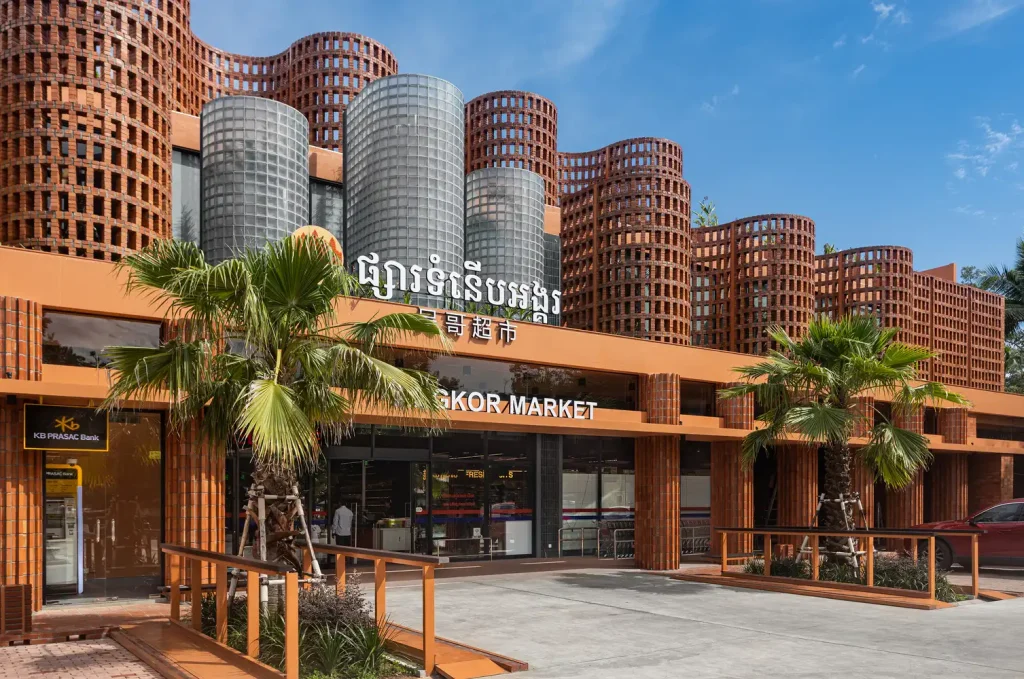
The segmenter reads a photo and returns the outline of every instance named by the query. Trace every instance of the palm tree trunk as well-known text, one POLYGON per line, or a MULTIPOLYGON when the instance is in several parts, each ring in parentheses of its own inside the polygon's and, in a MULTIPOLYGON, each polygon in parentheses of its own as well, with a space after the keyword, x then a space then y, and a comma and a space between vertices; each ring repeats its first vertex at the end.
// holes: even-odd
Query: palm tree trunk
MULTIPOLYGON (((296 559, 293 549, 294 538, 297 532, 293 530, 295 513, 294 503, 286 499, 297 485, 297 476, 294 469, 271 464, 254 459, 254 468, 252 478, 252 488, 255 492, 262 486, 264 496, 271 496, 265 502, 265 516, 263 524, 259 526, 253 553, 254 558, 287 565, 301 572, 301 563, 296 559), (266 546, 266 555, 260 553, 259 546, 266 546)), ((283 585, 268 587, 266 601, 261 596, 261 604, 266 609, 279 613, 283 611, 283 585)))
MULTIPOLYGON (((824 448, 824 484, 823 493, 825 497, 820 518, 820 527, 829 530, 845 530, 851 525, 852 508, 847 505, 845 513, 840 503, 831 501, 841 497, 845 498, 850 495, 852 486, 851 475, 851 452, 849 444, 845 441, 826 444, 824 448)), ((831 553, 849 551, 847 540, 842 538, 827 538, 825 542, 827 551, 831 553)))

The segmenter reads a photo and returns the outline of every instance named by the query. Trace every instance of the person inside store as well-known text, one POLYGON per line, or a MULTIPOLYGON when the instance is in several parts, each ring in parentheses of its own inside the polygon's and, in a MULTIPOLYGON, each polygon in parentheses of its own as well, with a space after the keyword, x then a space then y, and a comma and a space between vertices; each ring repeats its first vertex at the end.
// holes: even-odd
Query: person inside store
POLYGON ((353 517, 353 513, 343 502, 336 510, 333 517, 332 526, 332 533, 334 537, 334 544, 342 546, 347 546, 351 545, 351 540, 353 517))

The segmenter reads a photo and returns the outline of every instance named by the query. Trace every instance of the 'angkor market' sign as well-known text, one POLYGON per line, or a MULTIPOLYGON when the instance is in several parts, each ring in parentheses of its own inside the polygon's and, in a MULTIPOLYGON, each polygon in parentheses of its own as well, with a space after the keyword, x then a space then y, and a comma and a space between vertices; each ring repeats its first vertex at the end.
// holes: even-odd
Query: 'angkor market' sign
MULTIPOLYGON (((370 286, 375 297, 384 300, 392 299, 396 291, 407 292, 412 294, 423 293, 436 297, 521 310, 532 311, 532 322, 547 323, 549 313, 557 316, 561 312, 560 290, 548 290, 536 281, 519 283, 480 277, 481 265, 479 261, 466 261, 462 264, 466 272, 447 272, 435 266, 425 270, 419 265, 406 266, 391 259, 378 266, 380 258, 376 252, 358 257, 358 284, 370 286)), ((440 264, 440 255, 431 254, 428 261, 435 265, 440 264)))
POLYGON ((474 391, 446 390, 441 389, 439 395, 446 409, 453 411, 473 412, 530 416, 584 420, 593 420, 597 402, 567 399, 544 398, 509 395, 507 401, 503 401, 501 395, 495 393, 474 391))

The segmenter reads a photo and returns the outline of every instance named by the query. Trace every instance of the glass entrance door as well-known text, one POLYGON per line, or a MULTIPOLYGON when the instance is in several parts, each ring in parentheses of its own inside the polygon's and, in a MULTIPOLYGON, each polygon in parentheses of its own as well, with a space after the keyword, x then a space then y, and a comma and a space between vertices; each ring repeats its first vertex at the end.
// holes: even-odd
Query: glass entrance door
POLYGON ((47 477, 47 571, 46 600, 77 599, 144 598, 156 593, 161 581, 159 544, 162 536, 162 439, 161 416, 156 413, 122 412, 109 418, 109 452, 51 452, 46 454, 47 469, 79 469, 81 482, 81 509, 73 519, 70 513, 69 488, 60 486, 47 477), (69 573, 57 573, 58 551, 55 540, 69 533, 80 533, 75 552, 71 557, 79 565, 73 579, 69 573))

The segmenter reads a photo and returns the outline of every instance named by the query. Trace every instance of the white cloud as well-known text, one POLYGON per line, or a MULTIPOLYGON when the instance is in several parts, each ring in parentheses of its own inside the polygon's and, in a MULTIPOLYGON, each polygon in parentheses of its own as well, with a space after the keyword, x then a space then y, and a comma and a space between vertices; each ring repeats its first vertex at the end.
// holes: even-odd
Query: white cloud
POLYGON ((721 95, 716 94, 711 96, 710 99, 703 101, 701 105, 701 110, 708 114, 714 114, 722 103, 731 98, 738 96, 740 92, 740 85, 734 84, 727 94, 721 95))
POLYGON ((954 208, 954 212, 964 215, 977 217, 984 216, 985 212, 983 209, 975 208, 970 205, 961 205, 954 208))
POLYGON ((965 179, 970 175, 985 178, 1000 167, 1012 173, 1018 169, 1024 146, 1024 130, 1015 119, 1007 125, 998 125, 986 117, 977 117, 974 122, 981 133, 980 138, 975 141, 959 140, 956 151, 945 154, 945 158, 953 167, 953 175, 959 179, 965 179))
POLYGON ((939 37, 948 37, 962 33, 1002 18, 1024 4, 1024 0, 961 0, 957 6, 939 20, 939 37))
POLYGON ((874 12, 878 14, 880 22, 886 20, 891 12, 895 9, 895 5, 887 5, 881 2, 872 2, 871 6, 874 12))
POLYGON ((904 10, 899 10, 893 17, 895 22, 900 25, 905 25, 911 22, 909 14, 904 10))
POLYGON ((870 35, 864 36, 860 39, 861 44, 866 44, 874 40, 875 37, 873 32, 870 35))
POLYGON ((838 38, 833 44, 833 49, 837 49, 845 45, 846 43, 847 36, 844 34, 838 38))
POLYGON ((851 75, 853 78, 857 78, 866 68, 866 64, 861 64, 854 69, 851 75))
POLYGON ((554 52, 552 58, 558 70, 566 70, 588 59, 608 38, 624 17, 627 7, 626 0, 572 0, 564 5, 566 9, 563 16, 564 25, 568 28, 561 34, 565 37, 554 52))

